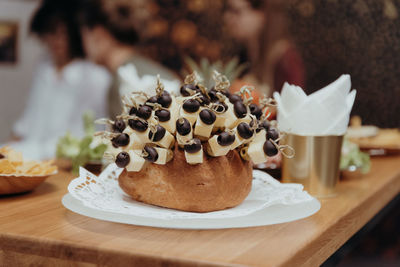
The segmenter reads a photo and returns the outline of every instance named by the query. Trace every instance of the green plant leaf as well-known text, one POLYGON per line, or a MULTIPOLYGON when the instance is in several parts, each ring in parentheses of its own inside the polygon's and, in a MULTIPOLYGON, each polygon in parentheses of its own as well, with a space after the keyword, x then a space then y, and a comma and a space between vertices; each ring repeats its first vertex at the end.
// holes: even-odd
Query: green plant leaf
POLYGON ((216 70, 224 75, 232 82, 243 73, 244 70, 248 68, 248 64, 239 64, 239 59, 236 57, 230 60, 225 64, 219 60, 211 63, 207 58, 201 58, 198 64, 196 61, 189 57, 185 57, 184 60, 186 65, 191 69, 190 72, 197 71, 199 75, 204 79, 203 83, 207 88, 211 88, 213 86, 214 82, 212 78, 214 70, 216 70))
POLYGON ((71 134, 67 132, 65 136, 60 138, 57 145, 56 152, 57 158, 66 158, 71 160, 72 164, 72 170, 76 175, 79 171, 79 167, 85 165, 90 162, 95 161, 100 161, 102 158, 104 153, 108 146, 104 144, 97 145, 96 147, 92 147, 94 129, 95 129, 94 125, 93 114, 91 113, 86 113, 83 117, 83 121, 86 135, 81 139, 71 136, 71 134))
POLYGON ((93 112, 89 111, 86 111, 83 115, 84 130, 86 135, 93 135, 95 131, 94 119, 94 115, 93 112))

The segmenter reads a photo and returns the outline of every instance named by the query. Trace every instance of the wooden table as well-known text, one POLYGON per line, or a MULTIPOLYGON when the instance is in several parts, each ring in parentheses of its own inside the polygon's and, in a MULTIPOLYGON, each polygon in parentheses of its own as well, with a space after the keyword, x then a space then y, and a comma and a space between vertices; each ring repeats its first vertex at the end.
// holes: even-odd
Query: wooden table
POLYGON ((235 266, 239 265, 266 266, 316 266, 322 263, 400 192, 400 157, 373 158, 371 173, 360 179, 340 182, 338 187, 339 197, 322 200, 322 208, 318 213, 308 218, 294 222, 270 226, 240 229, 214 230, 177 230, 132 226, 96 220, 76 214, 65 209, 61 203, 62 196, 67 192, 66 187, 72 176, 66 173, 61 173, 51 178, 31 193, 17 196, 0 198, 0 266, 25 266, 33 263, 33 266, 124 266, 158 266, 162 265, 187 266, 235 266))

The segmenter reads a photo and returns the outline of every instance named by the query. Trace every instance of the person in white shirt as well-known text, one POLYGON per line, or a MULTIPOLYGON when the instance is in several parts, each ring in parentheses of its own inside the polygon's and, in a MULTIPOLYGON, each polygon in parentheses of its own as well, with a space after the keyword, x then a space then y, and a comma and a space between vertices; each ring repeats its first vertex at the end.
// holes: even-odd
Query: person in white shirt
MULTIPOLYGON (((129 79, 134 81, 132 85, 133 91, 141 90, 151 94, 151 91, 147 90, 148 86, 149 75, 153 76, 159 75, 167 85, 172 84, 174 88, 165 87, 169 91, 177 91, 180 82, 178 76, 173 72, 160 64, 141 54, 137 46, 141 41, 139 31, 142 30, 146 20, 146 13, 143 5, 146 1, 106 0, 81 0, 81 4, 79 14, 83 45, 87 54, 88 59, 105 67, 113 74, 113 80, 108 95, 109 117, 113 119, 122 112, 121 97, 124 93, 123 87, 125 83, 118 74, 122 68, 127 67, 129 79), (140 86, 147 84, 144 88, 140 86)), ((154 77, 149 82, 153 81, 153 87, 155 87, 156 82, 154 77)))
POLYGON ((50 57, 45 59, 38 65, 30 93, 29 99, 24 112, 13 128, 14 141, 10 143, 11 147, 23 152, 25 157, 33 159, 45 159, 54 157, 56 149, 57 140, 68 131, 75 136, 83 136, 83 114, 87 111, 92 111, 97 118, 106 116, 107 104, 107 91, 112 77, 105 69, 83 59, 83 51, 79 29, 75 20, 75 15, 78 1, 72 0, 53 1, 48 0, 43 2, 32 19, 31 26, 31 32, 37 35, 49 51, 50 57))

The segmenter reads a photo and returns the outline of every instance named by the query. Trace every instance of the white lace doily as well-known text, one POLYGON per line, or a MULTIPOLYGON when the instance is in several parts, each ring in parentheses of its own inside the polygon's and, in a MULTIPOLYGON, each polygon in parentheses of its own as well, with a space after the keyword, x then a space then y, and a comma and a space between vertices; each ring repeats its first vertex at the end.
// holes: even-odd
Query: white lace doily
POLYGON ((80 176, 72 181, 68 187, 69 193, 76 199, 82 202, 83 205, 93 209, 129 215, 148 217, 160 219, 207 219, 230 218, 248 215, 254 212, 275 204, 293 205, 313 200, 313 198, 305 191, 303 191, 303 186, 299 184, 282 184, 263 171, 253 170, 253 183, 251 192, 244 202, 238 206, 230 209, 219 211, 204 213, 199 213, 187 212, 153 206, 136 201, 132 199, 121 190, 118 184, 118 178, 123 169, 119 168, 114 164, 110 164, 98 177, 83 168, 80 168, 80 176))

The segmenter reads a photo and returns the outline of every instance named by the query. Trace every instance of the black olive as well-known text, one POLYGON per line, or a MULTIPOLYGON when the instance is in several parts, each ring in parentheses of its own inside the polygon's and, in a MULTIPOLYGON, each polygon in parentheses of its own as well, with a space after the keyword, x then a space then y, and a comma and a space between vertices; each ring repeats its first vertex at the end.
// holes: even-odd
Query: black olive
POLYGON ((190 123, 187 119, 183 118, 181 118, 176 121, 176 129, 178 133, 182 136, 184 136, 190 133, 191 131, 191 127, 190 123))
POLYGON ((153 137, 153 132, 150 131, 148 135, 149 139, 155 142, 158 142, 159 141, 165 136, 166 130, 165 128, 159 125, 157 125, 156 128, 157 129, 155 135, 154 134, 154 139, 152 139, 153 137))
POLYGON ((208 93, 208 94, 210 98, 211 102, 215 102, 219 100, 219 98, 217 96, 217 91, 213 89, 211 89, 208 93))
POLYGON ((230 90, 224 90, 220 92, 222 93, 222 94, 229 98, 231 94, 229 91, 230 90))
POLYGON ((234 136, 236 135, 229 135, 229 139, 230 141, 228 142, 233 143, 234 142, 236 137, 234 136))
POLYGON ((183 85, 180 89, 180 91, 181 95, 187 97, 185 96, 189 96, 192 94, 187 90, 185 89, 189 89, 195 91, 199 90, 198 86, 196 86, 192 84, 187 84, 183 85))
MULTIPOLYGON (((251 128, 253 128, 255 122, 256 121, 252 120, 249 125, 250 125, 251 128)), ((259 126, 258 126, 255 131, 256 131, 256 133, 260 132, 262 128, 259 126)))
POLYGON ((269 121, 265 120, 258 126, 262 128, 264 128, 267 132, 269 129, 270 125, 269 121))
POLYGON ((249 108, 252 115, 256 116, 257 120, 258 118, 259 120, 262 115, 262 111, 261 108, 257 105, 253 103, 249 105, 249 108))
POLYGON ((160 122, 165 122, 170 120, 171 116, 170 117, 170 112, 169 110, 161 109, 156 111, 155 112, 155 116, 157 116, 160 122))
POLYGON ((147 156, 143 158, 146 160, 150 162, 154 162, 157 161, 158 157, 158 153, 157 153, 156 149, 150 146, 145 146, 144 149, 145 152, 147 152, 147 156))
POLYGON ((157 103, 157 96, 153 96, 149 98, 146 102, 147 103, 157 103))
POLYGON ((219 145, 223 146, 227 146, 232 144, 235 140, 235 135, 231 135, 227 132, 223 132, 217 137, 217 141, 219 145))
POLYGON ((216 111, 221 112, 226 112, 228 109, 228 107, 224 102, 216 101, 215 104, 219 104, 216 110, 216 111))
POLYGON ((200 107, 200 102, 194 99, 189 99, 184 102, 182 107, 186 112, 193 113, 198 111, 200 107))
POLYGON ((195 143, 188 145, 184 145, 184 150, 189 153, 195 153, 201 150, 201 141, 199 139, 195 138, 194 139, 193 138, 194 142, 195 143))
POLYGON ((214 112, 208 109, 203 109, 200 113, 199 115, 201 120, 206 124, 209 125, 213 124, 216 120, 216 116, 214 112))
POLYGON ((234 103, 234 112, 237 118, 244 118, 246 116, 247 112, 247 107, 242 103, 244 102, 238 101, 234 103))
POLYGON ((0 153, 0 159, 2 159, 6 157, 4 155, 0 153))
POLYGON ((129 163, 130 161, 130 157, 128 153, 126 152, 120 152, 117 156, 115 160, 115 162, 118 167, 122 168, 126 167, 129 163))
POLYGON ((147 122, 143 122, 140 120, 129 119, 128 122, 129 126, 134 130, 141 132, 142 132, 146 131, 148 127, 148 123, 147 122))
POLYGON ((233 104, 238 101, 244 102, 243 101, 243 99, 241 98, 242 97, 236 94, 230 94, 229 99, 229 101, 233 104))
POLYGON ((129 135, 125 133, 121 133, 121 134, 117 136, 112 139, 112 143, 114 147, 119 147, 128 145, 130 141, 130 139, 129 135))
POLYGON ((137 111, 137 108, 136 107, 132 107, 129 112, 129 115, 136 115, 137 111))
POLYGON ((164 91, 164 93, 160 96, 157 98, 157 103, 159 103, 162 107, 167 108, 171 105, 172 101, 172 99, 170 95, 168 95, 170 94, 164 91))
POLYGON ((244 122, 241 122, 237 127, 238 134, 242 137, 242 138, 247 139, 251 138, 253 136, 253 132, 250 127, 250 125, 244 122))
POLYGON ((264 144, 263 146, 263 150, 266 155, 270 157, 274 156, 278 153, 278 149, 275 146, 271 141, 267 140, 264 144))
POLYGON ((142 105, 138 110, 136 115, 141 118, 146 120, 150 118, 152 112, 152 108, 151 107, 146 105, 142 105))
POLYGON ((279 138, 279 132, 276 128, 270 127, 268 131, 267 132, 267 140, 271 139, 275 141, 276 140, 279 138))
POLYGON ((206 96, 202 94, 200 97, 201 106, 202 105, 209 105, 210 103, 210 99, 206 96))
POLYGON ((119 119, 117 119, 112 126, 113 131, 116 132, 123 132, 126 127, 126 125, 124 121, 125 120, 119 119))

